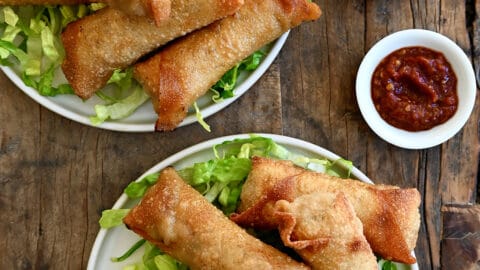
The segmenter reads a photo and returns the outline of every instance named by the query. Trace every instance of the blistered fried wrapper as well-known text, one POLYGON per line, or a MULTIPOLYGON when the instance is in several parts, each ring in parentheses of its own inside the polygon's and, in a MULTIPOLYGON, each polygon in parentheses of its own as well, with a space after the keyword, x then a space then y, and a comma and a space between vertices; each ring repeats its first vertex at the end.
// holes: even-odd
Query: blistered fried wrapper
POLYGON ((296 198, 291 202, 284 200, 276 201, 274 205, 274 216, 277 220, 281 237, 285 245, 294 249, 313 269, 332 270, 340 270, 361 269, 378 270, 376 259, 363 233, 363 227, 352 206, 343 193, 316 192, 296 198))
POLYGON ((148 190, 142 200, 124 219, 124 223, 132 230, 157 246, 163 251, 180 261, 186 264, 192 269, 310 269, 303 264, 295 261, 286 255, 256 239, 226 217, 222 212, 209 202, 199 193, 183 181, 173 168, 167 168, 161 172, 158 182, 148 190))
POLYGON ((173 42, 160 50, 157 54, 143 62, 136 65, 134 75, 151 97, 158 119, 156 123, 156 131, 170 131, 177 127, 187 115, 188 109, 198 98, 206 93, 225 73, 251 54, 274 40, 290 29, 305 21, 314 20, 320 16, 320 8, 315 4, 307 0, 245 0, 245 4, 236 13, 173 42))
POLYGON ((386 259, 409 264, 414 264, 416 260, 411 254, 416 244, 420 223, 419 207, 420 203, 420 194, 415 188, 403 189, 392 186, 367 184, 354 179, 342 179, 323 174, 305 170, 295 166, 290 161, 279 161, 255 157, 253 161, 252 169, 243 187, 241 197, 240 213, 231 217, 238 224, 249 227, 273 229, 277 227, 274 215, 274 202, 260 203, 274 186, 279 182, 288 178, 289 188, 284 190, 286 194, 277 194, 278 199, 289 198, 289 202, 300 196, 317 192, 343 192, 348 200, 352 205, 356 214, 362 223, 364 235, 374 252, 386 259))
POLYGON ((165 20, 169 18, 171 10, 171 0, 101 0, 106 2, 109 6, 120 10, 127 14, 139 16, 145 16, 154 20, 156 24, 160 26, 163 20, 165 20))
POLYGON ((211 23, 214 21, 234 13, 243 5, 243 0, 199 0, 195 1, 171 0, 170 12, 168 17, 157 24, 146 16, 129 15, 115 8, 107 7, 81 19, 71 23, 67 26, 62 34, 62 39, 65 49, 65 58, 62 65, 62 69, 75 94, 84 99, 91 97, 94 93, 104 87, 115 70, 127 68, 143 56, 172 40, 211 23))

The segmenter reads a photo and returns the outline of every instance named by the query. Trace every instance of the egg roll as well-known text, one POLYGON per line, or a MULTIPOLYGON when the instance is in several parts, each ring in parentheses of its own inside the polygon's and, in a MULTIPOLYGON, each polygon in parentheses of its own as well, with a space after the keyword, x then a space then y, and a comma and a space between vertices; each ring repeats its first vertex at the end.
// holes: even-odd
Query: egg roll
POLYGON ((316 20, 320 15, 320 8, 315 4, 307 0, 245 0, 245 3, 235 15, 230 16, 186 36, 161 49, 157 54, 143 62, 135 65, 134 75, 151 97, 157 116, 156 131, 169 131, 177 127, 186 116, 188 109, 198 97, 203 95, 229 70, 241 61, 288 30, 307 20, 316 20))
POLYGON ((91 97, 95 92, 105 86, 111 76, 116 69, 123 69, 131 65, 141 57, 174 39, 213 22, 228 15, 233 14, 243 4, 243 0, 199 0, 195 1, 171 0, 171 8, 169 18, 161 21, 160 25, 156 25, 151 19, 141 16, 128 15, 123 12, 113 8, 107 7, 81 19, 71 23, 67 26, 62 34, 62 41, 65 48, 65 57, 62 68, 66 78, 77 95, 84 99, 91 97))
POLYGON ((409 264, 413 264, 417 260, 410 254, 416 244, 420 223, 419 207, 420 203, 420 194, 415 188, 403 189, 394 186, 380 185, 373 185, 350 179, 343 179, 298 168, 289 161, 278 161, 254 156, 251 171, 242 189, 241 197, 240 214, 233 215, 232 219, 239 225, 266 228, 275 228, 276 224, 273 215, 273 203, 262 204, 261 201, 275 184, 288 178, 286 182, 290 186, 284 190, 292 200, 297 197, 319 191, 330 192, 343 192, 354 208, 356 214, 362 222, 365 236, 373 251, 386 259, 409 264))
POLYGON ((342 192, 335 193, 323 192, 317 192, 295 198, 292 202, 284 200, 274 202, 274 215, 277 220, 280 233, 282 240, 285 245, 294 249, 312 269, 325 270, 346 270, 355 269, 374 270, 378 269, 376 258, 363 234, 363 225, 356 215, 353 207, 342 192))
POLYGON ((173 168, 167 168, 161 172, 157 183, 148 190, 139 205, 133 208, 124 219, 126 226, 147 240, 153 243, 169 255, 186 264, 192 269, 310 269, 305 265, 292 259, 279 251, 255 238, 231 221, 218 209, 210 203, 199 193, 183 181, 173 168))
POLYGON ((127 14, 135 15, 140 16, 145 16, 153 19, 157 25, 161 25, 162 20, 166 19, 170 16, 171 4, 171 0, 102 0, 105 2, 111 7, 118 9, 122 11, 127 14))

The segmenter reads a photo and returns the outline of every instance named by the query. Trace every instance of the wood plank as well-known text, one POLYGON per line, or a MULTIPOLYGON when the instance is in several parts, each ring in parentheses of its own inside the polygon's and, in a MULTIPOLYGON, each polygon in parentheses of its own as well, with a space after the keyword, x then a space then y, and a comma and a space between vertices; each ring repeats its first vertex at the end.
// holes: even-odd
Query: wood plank
POLYGON ((41 110, 39 106, 16 88, 2 73, 0 77, 2 88, 0 95, 2 102, 0 109, 0 120, 3 126, 0 132, 0 210, 2 214, 2 222, 0 222, 0 243, 3 253, 0 257, 0 265, 5 269, 29 269, 35 265, 38 241, 40 212, 39 204, 41 200, 41 195, 38 191, 38 184, 36 180, 36 168, 42 165, 37 161, 41 152, 33 145, 38 145, 38 132, 40 125, 41 110), (30 117, 17 117, 29 111, 30 117))
POLYGON ((439 26, 439 21, 441 10, 439 1, 432 1, 426 0, 428 1, 415 1, 411 3, 411 7, 413 15, 413 28, 421 28, 430 30, 438 32, 439 26))
POLYGON ((442 208, 443 220, 442 254, 442 269, 447 269, 470 270, 480 269, 480 229, 480 205, 464 205, 462 206, 445 206, 442 208))
POLYGON ((293 30, 284 52, 281 59, 282 87, 282 101, 284 109, 284 133, 296 137, 315 143, 345 157, 349 154, 349 124, 353 115, 352 111, 356 111, 354 91, 354 79, 359 62, 363 54, 362 38, 364 29, 363 25, 364 11, 363 1, 338 1, 333 3, 326 1, 318 1, 323 13, 321 18, 317 21, 303 25, 298 29, 293 30))
POLYGON ((326 37, 325 16, 325 6, 323 1, 317 2, 322 9, 322 16, 317 21, 304 24, 299 28, 291 30, 290 35, 284 47, 281 52, 280 64, 283 113, 283 134, 313 142, 328 148, 330 146, 325 144, 329 135, 320 127, 328 125, 327 119, 322 116, 328 113, 328 101, 330 97, 328 90, 328 74, 322 74, 328 69, 327 48, 324 46, 326 37), (309 53, 309 59, 307 64, 302 57, 304 51, 309 53), (304 77, 307 72, 309 80, 304 77), (316 134, 312 134, 314 130, 316 134), (307 84, 306 89, 304 84, 307 84))
POLYGON ((480 2, 478 1, 473 1, 475 3, 469 3, 471 4, 470 9, 474 9, 471 28, 472 34, 471 38, 473 45, 472 52, 473 50, 473 60, 475 71, 477 83, 477 85, 480 85, 480 19, 477 15, 476 17, 475 14, 480 14, 480 2))
POLYGON ((256 84, 240 98, 225 109, 205 120, 212 125, 211 137, 215 137, 240 133, 269 133, 282 134, 282 111, 280 81, 280 74, 279 59, 277 58, 268 70, 256 84))
MULTIPOLYGON (((442 201, 445 204, 451 203, 460 204, 475 203, 475 189, 477 178, 478 168, 474 164, 478 164, 478 151, 479 147, 478 126, 478 120, 480 100, 478 94, 477 96, 475 109, 472 114, 478 117, 471 117, 462 130, 454 137, 445 143, 442 147, 442 160, 441 164, 442 172, 440 180, 442 201)), ((461 2, 449 1, 441 1, 441 7, 440 32, 455 41, 470 58, 472 50, 466 25, 466 15, 465 4, 461 2), (462 13, 462 17, 457 15, 462 13)))
MULTIPOLYGON (((470 26, 471 34, 470 38, 472 43, 473 61, 475 72, 477 84, 477 88, 480 87, 480 19, 478 15, 480 12, 480 1, 475 1, 471 0, 466 2, 470 4, 467 10, 471 11, 470 12, 471 25, 470 26)), ((480 160, 478 164, 477 175, 477 195, 476 202, 480 204, 480 176, 479 172, 480 168, 480 160)), ((479 98, 479 93, 477 89, 477 98, 476 107, 473 115, 480 115, 480 113, 478 108, 480 103, 479 98)))
MULTIPOLYGON (((478 137, 471 132, 476 129, 474 123, 469 123, 460 134, 442 146, 441 150, 434 148, 419 152, 405 152, 395 149, 391 149, 385 143, 372 140, 372 153, 384 153, 371 162, 372 166, 367 169, 369 173, 374 171, 380 175, 388 175, 389 170, 393 171, 394 177, 403 177, 417 182, 420 190, 424 195, 424 204, 429 205, 422 214, 424 222, 420 232, 428 234, 428 238, 419 238, 417 252, 417 256, 426 260, 420 263, 420 269, 429 268, 438 269, 440 265, 440 234, 439 213, 442 201, 451 201, 466 202, 472 200, 472 191, 476 179, 477 169, 470 165, 479 163, 476 151, 469 151, 471 145, 478 145, 478 137), (453 161, 447 159, 456 156, 462 157, 453 161), (400 167, 403 172, 395 176, 400 167), (427 260, 432 253, 431 261, 427 260), (418 170, 426 167, 426 170, 418 170)), ((465 14, 465 6, 461 3, 452 1, 432 2, 404 2, 401 7, 387 4, 382 1, 373 1, 371 7, 367 6, 367 11, 374 12, 371 15, 367 14, 367 26, 367 33, 373 33, 374 39, 381 31, 383 26, 387 25, 387 30, 394 27, 398 30, 405 28, 416 27, 434 30, 438 29, 444 34, 449 35, 464 48, 469 47, 465 26, 465 16, 458 16, 458 14, 465 14), (393 16, 394 12, 403 16, 393 16), (375 30, 371 31, 368 26, 372 26, 375 30), (409 17, 410 9, 413 17, 409 17), (413 26, 408 24, 413 22, 413 26)), ((367 44, 371 43, 367 37, 367 44)), ((398 180, 394 180, 398 185, 398 180)))

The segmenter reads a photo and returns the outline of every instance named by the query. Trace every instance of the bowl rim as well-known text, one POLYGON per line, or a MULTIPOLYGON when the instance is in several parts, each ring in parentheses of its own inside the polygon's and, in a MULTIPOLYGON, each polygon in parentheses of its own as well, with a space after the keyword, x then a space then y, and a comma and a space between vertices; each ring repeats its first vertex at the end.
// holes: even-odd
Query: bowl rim
POLYGON ((454 41, 443 35, 433 31, 422 29, 407 29, 390 34, 383 38, 370 48, 360 64, 357 74, 356 81, 356 99, 362 115, 370 128, 380 137, 389 143, 402 148, 411 149, 424 149, 436 146, 446 141, 459 132, 468 120, 475 104, 476 88, 476 84, 475 75, 471 61, 464 52, 454 41), (411 47, 416 46, 425 47, 442 53, 451 65, 454 72, 457 78, 457 94, 459 102, 456 112, 449 120, 428 130, 422 131, 408 131, 394 127, 386 122, 378 113, 375 108, 371 96, 371 78, 374 71, 379 62, 395 50, 405 47, 411 47), (466 89, 463 91, 458 91, 461 89, 466 89), (367 88, 368 94, 365 93, 367 88))

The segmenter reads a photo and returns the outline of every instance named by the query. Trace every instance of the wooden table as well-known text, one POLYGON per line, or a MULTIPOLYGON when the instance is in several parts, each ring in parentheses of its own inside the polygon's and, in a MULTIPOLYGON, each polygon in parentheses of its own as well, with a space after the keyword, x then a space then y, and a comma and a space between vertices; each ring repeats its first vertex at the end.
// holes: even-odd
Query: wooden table
POLYGON ((408 28, 423 28, 436 31, 453 39, 471 59, 476 68, 480 68, 480 20, 474 17, 475 10, 480 15, 480 1, 380 1, 317 1, 323 9, 323 16, 317 22, 305 24, 293 31, 278 58, 258 83, 235 103, 207 120, 214 132, 208 133, 197 124, 181 128, 169 133, 151 133, 135 134, 107 131, 82 125, 59 116, 40 106, 13 85, 4 75, 0 73, 0 124, 0 214, 0 269, 85 269, 93 242, 99 229, 98 220, 102 210, 111 207, 126 185, 156 163, 174 153, 199 142, 219 136, 241 133, 262 132, 281 134, 307 140, 330 150, 350 160, 377 183, 395 184, 404 187, 417 187, 422 195, 421 215, 422 221, 416 252, 421 269, 476 269, 480 266, 467 263, 479 259, 479 207, 473 205, 478 197, 479 117, 480 103, 478 94, 474 111, 465 127, 453 138, 438 147, 416 151, 401 149, 387 143, 375 135, 362 118, 355 100, 354 83, 357 69, 365 53, 377 41, 389 33, 408 28), (467 227, 472 220, 477 222, 477 227, 467 227), (469 254, 461 247, 469 249, 469 254))

